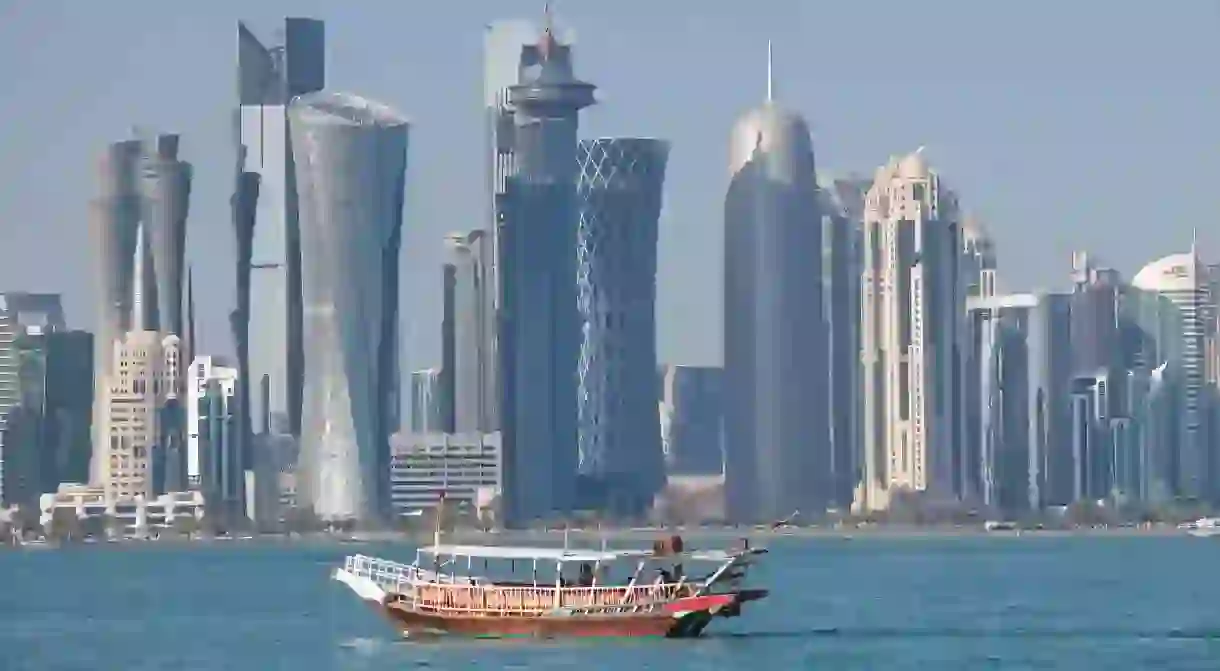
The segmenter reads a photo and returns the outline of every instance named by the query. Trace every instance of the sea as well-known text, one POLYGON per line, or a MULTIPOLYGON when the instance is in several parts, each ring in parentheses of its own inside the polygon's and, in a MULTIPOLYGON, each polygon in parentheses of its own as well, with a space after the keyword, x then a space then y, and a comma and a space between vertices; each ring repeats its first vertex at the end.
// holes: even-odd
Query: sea
POLYGON ((520 669, 761 671, 798 669, 924 671, 1023 669, 1079 671, 1220 669, 1220 540, 1183 537, 974 536, 776 538, 768 541, 771 552, 753 576, 773 593, 738 618, 719 621, 699 640, 405 640, 345 588, 329 579, 329 571, 352 551, 408 560, 415 556, 409 545, 269 542, 190 544, 151 543, 0 552, 0 670, 235 671, 520 669))

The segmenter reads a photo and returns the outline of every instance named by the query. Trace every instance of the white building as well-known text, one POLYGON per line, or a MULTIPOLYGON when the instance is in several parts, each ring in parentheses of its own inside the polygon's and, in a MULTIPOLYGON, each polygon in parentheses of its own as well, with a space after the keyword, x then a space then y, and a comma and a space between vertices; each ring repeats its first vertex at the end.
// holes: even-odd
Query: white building
POLYGON ((499 493, 503 480, 500 433, 486 434, 397 434, 391 437, 391 500, 396 516, 434 508, 443 492, 447 506, 475 510, 489 499, 488 492, 499 493))
POLYGON ((213 380, 219 384, 226 399, 233 399, 237 389, 238 372, 236 368, 223 365, 218 357, 206 356, 196 356, 187 373, 188 382, 187 387, 187 475, 189 485, 193 488, 199 487, 201 481, 200 446, 200 424, 207 419, 200 416, 200 402, 206 394, 208 383, 213 380))
POLYGON ((102 454, 98 461, 100 482, 109 498, 121 501, 133 500, 136 496, 151 497, 153 484, 151 451, 159 438, 159 409, 166 398, 173 395, 178 387, 179 353, 180 342, 177 336, 163 336, 155 331, 131 331, 115 342, 112 351, 114 362, 104 388, 99 428, 107 439, 101 443, 102 454))
POLYGON ((106 488, 74 483, 62 483, 57 492, 42 494, 39 499, 40 523, 45 529, 49 529, 56 510, 72 510, 78 519, 110 517, 116 520, 123 535, 145 535, 155 528, 164 528, 172 526, 176 518, 183 516, 202 519, 204 512, 203 496, 198 492, 183 492, 169 493, 147 499, 141 495, 125 501, 118 501, 107 495, 106 488))
POLYGON ((965 315, 959 260, 962 248, 956 196, 944 186, 918 150, 878 169, 866 200, 864 220, 864 266, 862 282, 861 347, 864 407, 863 431, 864 459, 863 480, 856 496, 855 507, 870 510, 888 509, 893 493, 903 490, 931 495, 935 501, 953 498, 953 454, 962 434, 962 415, 954 406, 959 381, 955 373, 965 315))

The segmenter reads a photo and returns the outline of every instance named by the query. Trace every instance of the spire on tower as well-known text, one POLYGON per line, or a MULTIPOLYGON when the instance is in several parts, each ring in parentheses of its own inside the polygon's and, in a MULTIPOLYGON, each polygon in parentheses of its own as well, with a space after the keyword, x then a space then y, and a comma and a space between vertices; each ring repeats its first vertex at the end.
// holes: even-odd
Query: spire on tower
POLYGON ((773 102, 774 87, 773 76, 772 41, 768 39, 767 46, 767 70, 766 79, 767 89, 766 102, 770 103, 773 102))

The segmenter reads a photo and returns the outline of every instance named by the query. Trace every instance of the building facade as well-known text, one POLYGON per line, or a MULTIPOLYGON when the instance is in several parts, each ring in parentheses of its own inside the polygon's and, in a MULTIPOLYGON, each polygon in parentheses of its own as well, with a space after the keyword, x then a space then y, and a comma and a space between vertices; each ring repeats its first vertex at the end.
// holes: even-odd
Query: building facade
POLYGON ((577 172, 576 148, 579 110, 595 103, 593 85, 574 78, 570 45, 561 44, 548 25, 539 41, 522 49, 517 82, 509 88, 509 103, 513 110, 513 174, 506 179, 499 244, 499 340, 500 424, 504 441, 505 475, 505 522, 511 526, 571 510, 575 500, 577 461, 577 363, 579 359, 580 321, 576 298, 577 172))
POLYGON ((859 178, 831 179, 819 187, 822 240, 822 304, 824 327, 827 337, 827 391, 830 461, 829 465, 831 500, 836 509, 849 509, 860 477, 860 410, 862 402, 859 370, 860 332, 860 293, 863 201, 870 184, 859 178))
POLYGON ((660 388, 658 392, 662 450, 667 476, 702 476, 723 475, 725 466, 723 422, 724 406, 723 369, 719 367, 672 365, 660 366, 660 388))
POLYGON ((297 180, 287 106, 294 97, 321 90, 325 84, 325 29, 322 21, 304 18, 286 18, 279 38, 275 43, 264 42, 242 21, 237 26, 238 93, 237 124, 237 169, 233 209, 237 249, 237 304, 231 318, 240 374, 243 432, 300 435, 303 377, 301 235, 297 180), (261 393, 250 395, 251 387, 261 393))
POLYGON ((1193 248, 1188 253, 1171 255, 1148 264, 1135 275, 1131 285, 1143 295, 1137 294, 1136 319, 1151 339, 1152 365, 1167 364, 1179 382, 1181 398, 1181 422, 1172 479, 1175 493, 1184 498, 1207 500, 1220 495, 1215 478, 1220 472, 1220 462, 1211 438, 1211 416, 1215 401, 1215 389, 1206 383, 1208 376, 1206 352, 1207 326, 1211 318, 1212 302, 1206 266, 1193 248))
POLYGON ((447 293, 445 301, 447 326, 444 330, 443 358, 442 369, 449 368, 452 374, 445 374, 446 383, 451 386, 453 425, 448 430, 459 433, 486 432, 493 426, 493 417, 486 392, 494 365, 489 348, 492 326, 488 318, 493 314, 486 302, 492 297, 487 272, 490 267, 490 252, 489 238, 482 229, 463 233, 453 233, 446 237, 447 257, 445 283, 447 293))
POLYGON ((200 443, 200 434, 205 415, 200 412, 207 406, 206 398, 210 382, 215 381, 220 385, 225 397, 235 406, 230 410, 235 416, 238 410, 236 402, 239 374, 237 368, 229 365, 218 357, 206 356, 194 357, 186 374, 186 400, 185 404, 186 416, 187 457, 186 461, 187 483, 190 488, 198 488, 202 483, 202 466, 203 460, 200 443))
POLYGON ((452 505, 461 511, 473 514, 501 492, 503 474, 500 434, 396 434, 391 441, 391 496, 395 515, 400 516, 434 508, 443 495, 447 506, 452 505))
POLYGON ((194 423, 190 428, 195 434, 199 475, 198 491, 202 491, 208 516, 224 525, 239 524, 245 516, 246 472, 237 440, 238 420, 236 414, 236 370, 227 369, 235 374, 228 378, 215 368, 213 376, 202 380, 203 387, 202 394, 195 394, 194 423))
POLYGON ((501 230, 507 216, 507 180, 516 173, 515 142, 515 115, 510 100, 510 88, 518 83, 524 50, 538 42, 539 32, 534 23, 523 20, 498 20, 487 25, 484 34, 484 93, 486 177, 486 238, 483 253, 487 263, 484 274, 489 295, 483 298, 487 313, 484 320, 488 326, 484 347, 487 358, 483 405, 487 414, 487 430, 499 430, 499 395, 498 312, 501 294, 499 266, 501 230))
POLYGON ((115 360, 102 404, 103 414, 97 418, 103 435, 107 436, 101 458, 100 480, 108 498, 118 501, 129 501, 138 496, 148 498, 154 495, 156 450, 161 436, 160 421, 167 390, 177 389, 179 384, 179 337, 163 336, 157 331, 131 331, 113 345, 111 355, 115 360))
POLYGON ((403 116, 383 105, 345 93, 318 93, 295 98, 289 112, 300 206, 300 240, 304 317, 304 418, 296 483, 298 503, 325 520, 373 520, 388 513, 389 438, 398 400, 398 273, 409 127, 403 116))
POLYGON ((634 138, 605 138, 581 141, 577 147, 579 220, 577 235, 577 298, 582 325, 578 370, 578 422, 579 472, 592 488, 601 490, 599 499, 585 504, 635 516, 645 512, 664 483, 664 466, 658 431, 658 409, 656 401, 656 284, 658 227, 669 144, 661 140, 634 138))
POLYGON ((954 454, 959 451, 964 425, 959 373, 965 305, 958 265, 962 247, 956 198, 917 150, 878 169, 867 197, 864 225, 864 265, 861 320, 863 393, 863 481, 856 503, 864 510, 887 510, 894 494, 901 491, 944 502, 954 499, 954 454))
POLYGON ((410 378, 410 434, 438 433, 445 433, 444 409, 441 372, 439 368, 429 368, 412 372, 410 378))
POLYGON ((741 116, 732 130, 729 167, 730 185, 725 199, 723 317, 725 396, 726 505, 729 521, 741 523, 782 519, 797 510, 817 515, 831 505, 826 390, 826 337, 822 314, 821 223, 813 148, 805 119, 774 102, 769 80, 767 102, 741 116))

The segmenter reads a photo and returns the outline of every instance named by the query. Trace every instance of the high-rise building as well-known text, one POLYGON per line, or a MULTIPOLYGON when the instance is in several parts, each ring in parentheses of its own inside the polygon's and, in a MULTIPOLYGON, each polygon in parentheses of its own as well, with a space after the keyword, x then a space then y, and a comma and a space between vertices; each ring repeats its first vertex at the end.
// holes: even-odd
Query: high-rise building
POLYGON ((53 331, 45 335, 44 345, 46 353, 42 475, 41 493, 54 492, 62 482, 83 483, 89 482, 89 471, 92 448, 90 433, 93 420, 93 334, 87 331, 72 330, 68 331, 53 331))
POLYGON ((141 164, 141 217, 145 230, 146 243, 150 250, 146 272, 152 278, 149 287, 153 295, 144 298, 150 318, 148 328, 181 337, 185 336, 184 297, 186 227, 193 169, 190 164, 179 159, 179 136, 175 134, 160 134, 142 141, 141 164))
POLYGON ((581 503, 633 516, 645 513, 664 484, 664 464, 658 432, 656 329, 655 315, 658 229, 669 144, 661 140, 636 138, 603 138, 581 141, 577 147, 579 219, 577 235, 577 299, 582 323, 578 371, 578 422, 579 472, 583 478, 581 489, 594 489, 599 495, 581 503))
POLYGON ((237 390, 235 369, 212 365, 210 377, 199 379, 203 389, 201 394, 193 394, 194 406, 192 413, 195 422, 188 428, 194 433, 199 480, 198 489, 203 493, 207 514, 225 524, 232 524, 244 518, 245 476, 243 460, 235 440, 238 427, 235 398, 237 390))
MULTIPOLYGON (((105 395, 114 359, 112 352, 114 342, 132 327, 132 303, 136 290, 134 262, 142 205, 138 174, 141 146, 139 140, 124 140, 109 145, 98 166, 98 193, 90 204, 90 219, 92 243, 97 252, 98 321, 94 341, 94 418, 102 417, 101 403, 105 395)), ((92 438, 91 480, 100 484, 101 465, 98 461, 106 448, 103 444, 109 439, 101 429, 101 422, 94 422, 92 438)))
POLYGON ((410 377, 410 434, 444 433, 445 429, 441 372, 438 367, 413 371, 410 377))
POLYGON ((64 316, 59 295, 10 292, 0 294, 0 505, 35 505, 41 493, 45 442, 43 433, 46 410, 47 335, 64 329, 64 316))
POLYGON ((488 320, 490 313, 486 302, 491 296, 487 273, 490 254, 489 237, 481 229, 464 233, 452 233, 446 239, 448 258, 445 265, 446 309, 446 324, 442 368, 452 368, 445 374, 453 406, 453 425, 448 431, 462 433, 486 432, 493 423, 485 392, 493 363, 489 349, 491 325, 488 320))
POLYGON ((241 440, 252 432, 300 435, 303 373, 300 228, 297 177, 287 115, 288 103, 296 96, 321 90, 325 83, 325 29, 322 21, 303 18, 286 18, 276 42, 264 42, 242 21, 237 26, 238 92, 237 126, 238 156, 233 212, 237 244, 237 306, 231 318, 238 358, 241 440), (249 394, 251 387, 266 393, 249 394))
POLYGON ((346 93, 315 93, 295 98, 289 110, 300 206, 300 234, 305 365, 300 461, 296 480, 298 505, 309 508, 322 519, 367 521, 387 514, 389 506, 389 434, 397 412, 398 385, 398 271, 407 160, 408 123, 400 114, 381 104, 346 93))
POLYGON ((488 294, 484 299, 487 329, 485 348, 487 361, 483 402, 488 421, 487 430, 497 430, 499 426, 499 368, 497 312, 501 297, 499 265, 501 229, 507 213, 505 197, 508 178, 516 173, 514 112, 510 102, 510 88, 518 83, 523 51, 538 42, 538 30, 532 22, 521 20, 499 20, 486 25, 484 35, 484 92, 486 179, 485 215, 487 238, 483 252, 487 265, 484 272, 488 294))
POLYGON ((580 322, 576 296, 577 172, 576 148, 579 110, 595 103, 593 85, 574 78, 571 47, 558 41, 549 22, 539 41, 522 49, 517 83, 508 90, 514 117, 512 152, 516 171, 506 179, 499 245, 500 306, 497 350, 500 361, 498 377, 501 386, 500 421, 503 442, 505 523, 511 526, 569 511, 574 504, 577 461, 577 363, 579 358, 580 322))
POLYGON ((699 476, 720 475, 724 473, 723 417, 724 409, 723 368, 717 367, 674 365, 662 365, 659 370, 660 393, 658 393, 662 447, 667 474, 671 476, 699 476))
POLYGON ((902 492, 924 496, 942 503, 955 497, 953 455, 957 453, 964 425, 959 373, 965 305, 958 267, 962 247, 956 199, 918 150, 878 168, 867 197, 864 225, 864 269, 862 291, 862 370, 864 390, 864 480, 856 503, 865 510, 888 509, 893 495, 902 492))
POLYGON ((860 292, 863 201, 870 184, 861 178, 832 179, 819 188, 822 240, 822 308, 827 338, 827 394, 830 456, 831 500, 838 509, 849 509, 852 503, 856 485, 860 480, 860 409, 862 401, 860 379, 860 292))
POLYGON ((1210 416, 1215 397, 1211 387, 1206 384, 1206 329, 1210 319, 1211 301, 1206 267, 1193 247, 1188 253, 1170 255, 1148 264, 1135 275, 1131 286, 1147 295, 1139 303, 1137 319, 1144 331, 1149 334, 1154 345, 1153 366, 1166 362, 1180 380, 1181 402, 1181 422, 1173 480, 1174 492, 1181 497, 1206 499, 1220 492, 1213 478, 1220 470, 1210 436, 1210 416))
POLYGON ((154 453, 162 436, 160 425, 162 417, 161 411, 166 399, 165 390, 178 389, 180 339, 173 335, 165 336, 155 331, 130 331, 114 344, 111 353, 114 361, 102 405, 103 414, 96 418, 101 432, 106 437, 101 454, 95 456, 100 463, 100 480, 108 499, 127 502, 138 496, 149 498, 153 495, 156 475, 154 465, 158 458, 154 453))
POLYGON ((996 278, 997 260, 994 242, 978 220, 973 217, 965 216, 961 225, 962 242, 960 275, 963 285, 963 292, 967 299, 976 297, 987 298, 997 295, 996 278))
MULTIPOLYGON (((201 486, 203 473, 203 460, 200 444, 200 432, 205 420, 201 419, 201 408, 208 407, 208 401, 205 397, 208 392, 210 382, 217 381, 225 393, 226 403, 235 406, 225 412, 231 412, 236 417, 237 408, 236 397, 238 385, 238 370, 217 357, 209 356, 197 356, 192 361, 189 369, 186 374, 186 416, 187 452, 186 467, 188 486, 193 489, 201 486)), ((237 445, 235 440, 232 445, 237 445)))
POLYGON ((726 469, 726 511, 731 521, 748 522, 779 519, 798 511, 817 516, 833 502, 828 482, 830 465, 826 411, 826 337, 822 314, 821 223, 813 148, 805 119, 774 101, 768 46, 768 89, 765 103, 742 116, 733 127, 730 152, 730 184, 725 202, 724 259, 724 345, 726 469))

